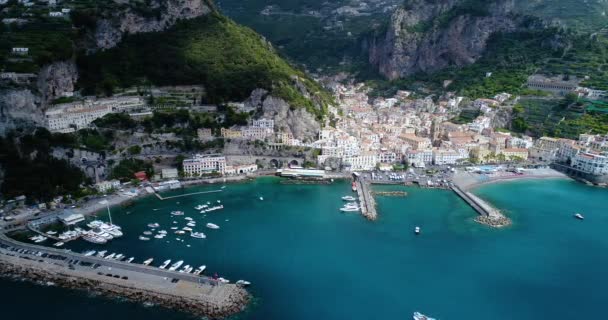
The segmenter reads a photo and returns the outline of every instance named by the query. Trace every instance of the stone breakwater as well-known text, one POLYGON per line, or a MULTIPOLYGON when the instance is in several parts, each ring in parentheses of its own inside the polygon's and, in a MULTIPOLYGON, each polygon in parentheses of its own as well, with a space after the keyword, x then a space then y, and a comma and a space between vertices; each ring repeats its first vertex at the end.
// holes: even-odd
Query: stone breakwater
POLYGON ((493 228, 501 228, 509 226, 513 223, 512 222, 508 217, 502 216, 480 216, 476 217, 475 221, 481 224, 486 225, 493 228))
POLYGON ((403 197, 407 196, 407 192, 403 191, 376 191, 371 193, 371 194, 377 196, 386 196, 399 197, 403 197))
POLYGON ((244 289, 231 284, 229 296, 221 301, 207 301, 195 298, 145 290, 126 285, 115 283, 113 278, 103 279, 95 279, 88 277, 78 277, 67 270, 63 272, 50 271, 42 266, 37 267, 30 261, 19 263, 21 259, 6 259, 6 257, 0 257, 0 277, 16 279, 23 279, 37 283, 51 283, 65 288, 90 291, 103 297, 112 298, 123 298, 133 302, 151 304, 184 312, 199 317, 206 317, 212 319, 223 319, 243 311, 251 299, 249 293, 244 289))

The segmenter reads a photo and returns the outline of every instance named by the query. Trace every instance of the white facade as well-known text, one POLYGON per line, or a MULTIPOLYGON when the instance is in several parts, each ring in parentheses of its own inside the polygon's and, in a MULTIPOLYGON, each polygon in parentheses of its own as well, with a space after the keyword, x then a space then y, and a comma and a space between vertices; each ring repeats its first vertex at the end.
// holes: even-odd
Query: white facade
POLYGON ((580 170, 586 173, 597 175, 604 175, 608 174, 608 157, 603 155, 588 153, 581 153, 572 158, 572 167, 580 170))
POLYGON ((270 119, 260 118, 262 119, 253 120, 252 125, 254 127, 259 128, 263 128, 274 129, 274 120, 270 119))
POLYGON ((269 137, 273 136, 273 130, 269 128, 261 127, 256 127, 253 126, 249 127, 245 127, 241 129, 241 133, 243 138, 245 138, 255 140, 263 140, 269 137))
POLYGON ((457 160, 461 159, 460 158, 460 154, 458 152, 451 150, 435 150, 433 153, 433 163, 436 165, 451 165, 456 164, 457 160))
POLYGON ((113 112, 109 106, 92 106, 88 107, 83 105, 75 105, 73 106, 62 106, 51 108, 45 112, 47 127, 51 132, 58 132, 67 133, 76 131, 88 127, 93 121, 106 115, 113 112))
POLYGON ((217 172, 223 174, 225 173, 226 165, 226 160, 225 156, 221 155, 202 155, 200 154, 190 159, 185 159, 183 162, 183 169, 185 174, 189 176, 199 176, 203 174, 208 173, 217 172))
POLYGON ((226 166, 224 173, 226 175, 231 175, 246 174, 255 172, 258 170, 258 166, 255 164, 247 164, 249 165, 244 165, 226 166))
POLYGON ((355 171, 362 170, 366 171, 367 170, 371 170, 375 169, 376 165, 378 162, 377 156, 374 154, 370 154, 366 155, 352 156, 347 156, 342 158, 342 163, 345 165, 350 165, 350 170, 355 171))

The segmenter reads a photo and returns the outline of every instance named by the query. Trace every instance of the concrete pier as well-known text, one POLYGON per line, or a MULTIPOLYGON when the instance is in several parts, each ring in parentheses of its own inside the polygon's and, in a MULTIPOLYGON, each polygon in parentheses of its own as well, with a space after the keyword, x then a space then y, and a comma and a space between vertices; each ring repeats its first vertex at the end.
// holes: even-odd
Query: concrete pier
POLYGON ((368 182, 357 180, 356 183, 357 191, 361 210, 361 214, 369 220, 373 221, 377 220, 377 214, 375 200, 372 195, 370 191, 370 185, 368 182))
POLYGON ((500 211, 478 197, 471 193, 463 191, 461 188, 455 185, 452 185, 452 190, 476 211, 481 216, 476 219, 477 222, 493 227, 502 227, 510 225, 511 223, 510 219, 503 215, 500 211))
MULTIPOLYGON (((233 284, 223 284, 211 278, 176 272, 139 264, 122 262, 95 257, 86 257, 82 254, 19 242, 0 233, 0 272, 5 276, 16 276, 38 281, 53 282, 66 287, 91 290, 107 296, 119 296, 139 302, 149 302, 201 316, 216 318, 225 318, 243 310, 249 299, 249 294, 243 289, 233 284)), ((163 261, 155 261, 156 265, 163 261)))

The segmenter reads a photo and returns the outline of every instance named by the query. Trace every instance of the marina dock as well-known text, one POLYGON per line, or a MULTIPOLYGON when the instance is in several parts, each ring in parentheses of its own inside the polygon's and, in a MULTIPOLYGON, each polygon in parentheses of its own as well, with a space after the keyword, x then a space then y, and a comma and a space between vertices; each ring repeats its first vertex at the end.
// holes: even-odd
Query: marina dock
POLYGON ((92 256, 88 257, 78 253, 19 242, 0 233, 0 270, 4 275, 23 276, 36 281, 52 282, 69 287, 80 289, 89 289, 110 296, 120 296, 140 302, 152 302, 166 307, 177 308, 197 315, 218 318, 227 317, 242 310, 249 299, 249 294, 243 289, 233 284, 224 284, 212 278, 162 269, 141 264, 129 263, 92 256))
POLYGON ((373 197, 370 191, 370 184, 364 181, 358 179, 355 183, 357 190, 361 210, 361 214, 369 220, 373 221, 377 220, 377 215, 375 199, 373 197))

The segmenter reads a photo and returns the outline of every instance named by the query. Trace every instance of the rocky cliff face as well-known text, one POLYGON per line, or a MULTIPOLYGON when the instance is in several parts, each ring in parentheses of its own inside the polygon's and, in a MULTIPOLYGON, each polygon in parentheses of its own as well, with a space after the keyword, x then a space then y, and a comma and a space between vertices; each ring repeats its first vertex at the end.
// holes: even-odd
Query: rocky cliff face
POLYGON ((394 79, 422 72, 434 72, 451 65, 461 66, 473 63, 483 54, 488 40, 494 33, 515 31, 520 23, 514 13, 514 0, 495 0, 486 2, 474 0, 409 0, 393 14, 386 30, 368 40, 365 44, 369 54, 369 62, 377 68, 381 74, 390 79, 394 79))
POLYGON ((275 123, 275 127, 285 132, 291 133, 293 137, 305 141, 311 141, 315 139, 320 129, 320 125, 315 118, 315 116, 303 108, 292 108, 285 100, 269 95, 267 91, 262 89, 255 89, 249 99, 245 102, 248 107, 257 108, 260 117, 274 119, 275 123))
POLYGON ((148 9, 157 11, 161 13, 157 16, 145 16, 133 9, 111 13, 109 17, 98 21, 94 36, 95 49, 108 49, 117 45, 122 39, 123 35, 149 32, 162 31, 172 26, 178 21, 184 19, 190 19, 205 15, 211 12, 213 9, 212 5, 206 0, 151 0, 148 9))
POLYGON ((4 89, 0 90, 0 135, 6 134, 6 132, 19 127, 21 128, 32 127, 43 124, 44 120, 40 107, 41 103, 40 97, 34 94, 28 89, 16 89, 4 89))

